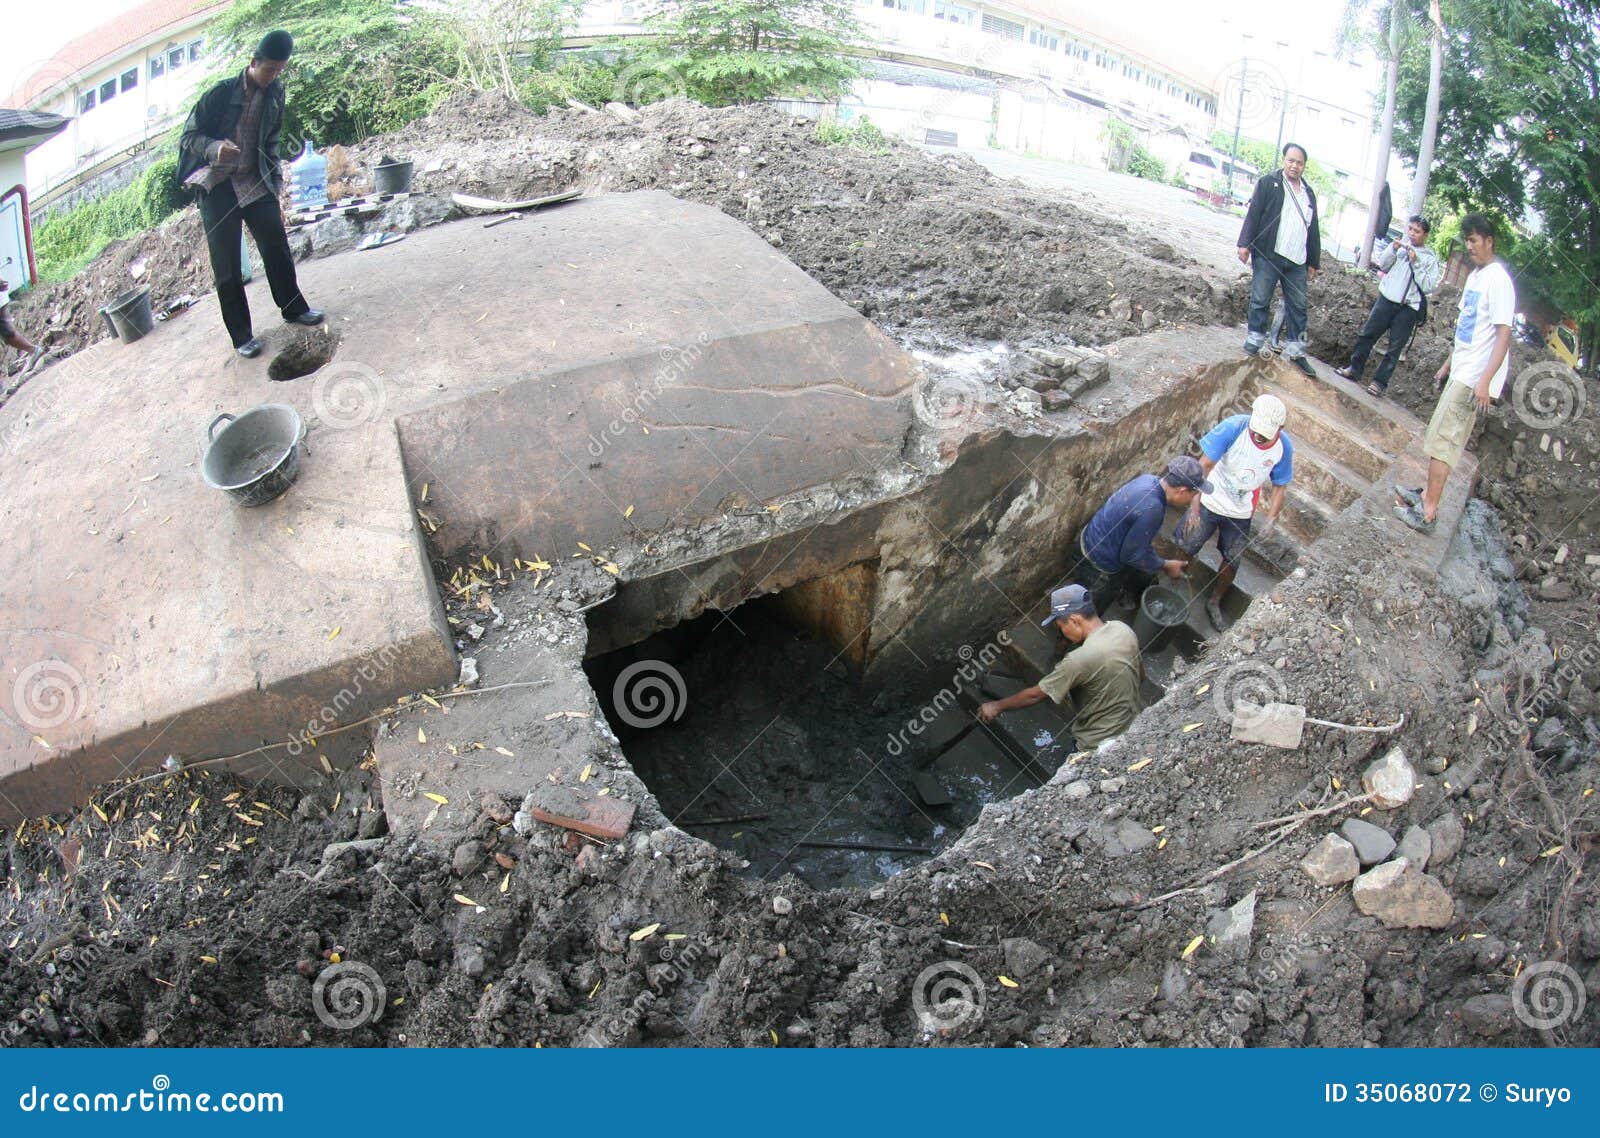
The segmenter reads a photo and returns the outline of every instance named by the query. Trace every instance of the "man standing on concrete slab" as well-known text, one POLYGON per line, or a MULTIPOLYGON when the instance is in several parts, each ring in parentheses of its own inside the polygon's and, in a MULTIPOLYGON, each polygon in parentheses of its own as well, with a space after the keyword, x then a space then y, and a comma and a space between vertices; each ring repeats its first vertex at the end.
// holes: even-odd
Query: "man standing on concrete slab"
POLYGON ((1234 580, 1247 546, 1260 497, 1260 488, 1270 480, 1273 490, 1258 537, 1270 531, 1283 509, 1287 486, 1293 477, 1292 444, 1282 428, 1288 413, 1282 400, 1271 394, 1258 395, 1249 414, 1236 414, 1221 421, 1201 439, 1201 466, 1215 489, 1200 496, 1173 534, 1178 547, 1192 558, 1215 532, 1222 564, 1204 606, 1215 629, 1225 631, 1228 622, 1219 604, 1234 580))
POLYGON ((1100 620, 1091 593, 1080 585, 1066 585, 1051 593, 1051 611, 1040 627, 1055 626, 1061 635, 1078 647, 1068 653, 1039 683, 1005 698, 981 704, 978 712, 981 722, 992 723, 1002 713, 1027 707, 1048 699, 1060 705, 1070 693, 1076 712, 1070 723, 1076 747, 1088 751, 1126 731, 1138 713, 1142 666, 1137 639, 1131 627, 1121 622, 1100 620))
POLYGON ((1475 267, 1463 286, 1452 353, 1435 376, 1435 384, 1444 386, 1424 438, 1424 451, 1429 461, 1426 487, 1412 489, 1396 486, 1396 515, 1408 526, 1428 535, 1434 531, 1439 504, 1450 470, 1460 463, 1479 411, 1486 411, 1503 392, 1509 369, 1509 355, 1516 304, 1515 289, 1507 267, 1495 257, 1496 233, 1489 217, 1472 212, 1461 219, 1460 231, 1475 267))
POLYGON ((315 326, 323 320, 323 313, 310 307, 300 291, 278 200, 282 178, 277 150, 286 96, 279 77, 293 50, 293 38, 282 30, 266 34, 242 75, 221 81, 200 97, 191 112, 181 138, 178 176, 184 185, 196 189, 223 321, 238 354, 248 359, 259 355, 264 347, 253 331, 243 280, 241 258, 241 225, 248 225, 260 253, 274 301, 286 322, 315 326))
POLYGON ((1293 142, 1284 145, 1282 170, 1264 176, 1257 182, 1238 240, 1238 259, 1252 268, 1247 335, 1244 347, 1248 355, 1260 354, 1268 336, 1274 287, 1281 284, 1285 315, 1283 355, 1308 376, 1315 374, 1305 352, 1308 282, 1314 280, 1320 265, 1320 229, 1315 193, 1302 177, 1308 157, 1304 148, 1293 142))
POLYGON ((1382 397, 1400 357, 1408 344, 1415 328, 1426 316, 1427 296, 1439 285, 1444 269, 1437 256, 1425 245, 1431 226, 1420 214, 1410 218, 1407 233, 1382 249, 1374 258, 1374 263, 1384 273, 1379 296, 1357 338, 1347 367, 1336 369, 1336 375, 1358 383, 1371 351, 1379 337, 1387 331, 1388 341, 1384 358, 1367 390, 1375 396, 1382 397))
POLYGON ((1186 456, 1172 459, 1163 475, 1141 474, 1115 491, 1079 534, 1077 556, 1072 577, 1091 592, 1098 612, 1106 612, 1119 596, 1138 591, 1158 572, 1177 579, 1188 565, 1185 560, 1161 558, 1151 546, 1163 523, 1168 505, 1187 510, 1198 493, 1212 491, 1198 459, 1186 456))

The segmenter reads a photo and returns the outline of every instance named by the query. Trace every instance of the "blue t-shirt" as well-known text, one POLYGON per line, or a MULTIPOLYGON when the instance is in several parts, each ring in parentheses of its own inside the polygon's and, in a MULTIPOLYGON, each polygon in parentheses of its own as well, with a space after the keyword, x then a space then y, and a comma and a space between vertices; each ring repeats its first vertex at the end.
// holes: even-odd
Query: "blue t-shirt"
POLYGON ((1084 532, 1082 544, 1086 553, 1096 566, 1107 572, 1114 572, 1126 566, 1133 566, 1151 573, 1161 571, 1163 561, 1153 550, 1151 543, 1163 523, 1167 502, 1159 477, 1153 474, 1141 474, 1116 490, 1090 521, 1084 532))

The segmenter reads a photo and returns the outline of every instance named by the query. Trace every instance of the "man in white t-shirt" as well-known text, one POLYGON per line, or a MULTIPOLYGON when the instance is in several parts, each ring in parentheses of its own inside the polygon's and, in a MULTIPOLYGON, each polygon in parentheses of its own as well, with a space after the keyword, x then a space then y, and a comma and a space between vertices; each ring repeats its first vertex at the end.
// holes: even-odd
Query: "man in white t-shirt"
POLYGON ((1504 263, 1495 258, 1495 233, 1492 221, 1481 213, 1471 213, 1462 218, 1460 231, 1475 267, 1464 284, 1452 352, 1434 379, 1444 387, 1425 435, 1424 449, 1429 462, 1426 488, 1396 487, 1396 515, 1408 526, 1425 534, 1434 531, 1440 499, 1451 469, 1460 463, 1479 411, 1485 411, 1503 392, 1509 369, 1509 354, 1516 303, 1514 285, 1504 263))
POLYGON ((1217 631, 1225 631, 1228 621, 1219 604, 1233 582, 1247 546, 1262 487, 1270 482, 1273 488, 1259 536, 1272 528, 1285 505, 1286 489, 1293 476, 1293 447, 1282 429, 1288 410, 1280 398, 1264 393, 1254 401, 1250 414, 1236 414, 1219 422, 1200 441, 1202 473, 1212 487, 1197 498, 1174 532, 1174 543, 1192 559, 1215 532, 1218 537, 1220 568, 1204 608, 1217 631))

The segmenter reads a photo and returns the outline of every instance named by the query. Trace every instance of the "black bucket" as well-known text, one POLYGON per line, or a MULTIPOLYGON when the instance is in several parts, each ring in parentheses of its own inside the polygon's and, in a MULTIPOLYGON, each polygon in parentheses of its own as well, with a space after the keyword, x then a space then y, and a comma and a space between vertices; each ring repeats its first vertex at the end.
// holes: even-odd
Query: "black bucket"
POLYGON ((1170 636, 1172 629, 1184 623, 1186 612, 1191 600, 1183 591, 1167 585, 1152 584, 1142 594, 1133 625, 1141 650, 1147 652, 1159 649, 1170 636))
POLYGON ((119 338, 126 343, 134 342, 154 330, 154 318, 150 298, 150 288, 144 287, 131 290, 120 295, 102 309, 119 338))
POLYGON ((376 165, 373 170, 375 189, 378 194, 395 194, 407 192, 411 184, 413 173, 413 161, 395 161, 376 165))
POLYGON ((298 413, 288 405, 268 404, 255 407, 236 417, 225 412, 211 422, 201 465, 202 477, 208 486, 226 491, 244 507, 255 507, 271 501, 285 493, 296 479, 305 429, 298 413), (217 427, 227 420, 229 425, 218 434, 217 427))

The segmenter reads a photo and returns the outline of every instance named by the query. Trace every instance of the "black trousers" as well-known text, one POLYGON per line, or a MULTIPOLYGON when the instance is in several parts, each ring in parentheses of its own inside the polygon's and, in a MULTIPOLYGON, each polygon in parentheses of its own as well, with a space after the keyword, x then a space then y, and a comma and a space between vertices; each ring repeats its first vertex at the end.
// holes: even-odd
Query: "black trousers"
POLYGON ((241 225, 247 225, 258 247, 273 299, 285 320, 292 320, 310 309, 298 286, 296 272, 277 198, 269 194, 241 208, 231 182, 224 182, 199 197, 199 209, 209 251, 217 295, 224 323, 236 349, 253 338, 252 323, 242 276, 241 255, 241 225))
POLYGON ((1350 357, 1349 367, 1358 379, 1378 338, 1387 332, 1388 340, 1384 357, 1374 377, 1374 383, 1385 391, 1401 355, 1410 339, 1419 316, 1418 311, 1407 304, 1397 303, 1380 295, 1359 333, 1350 357))

